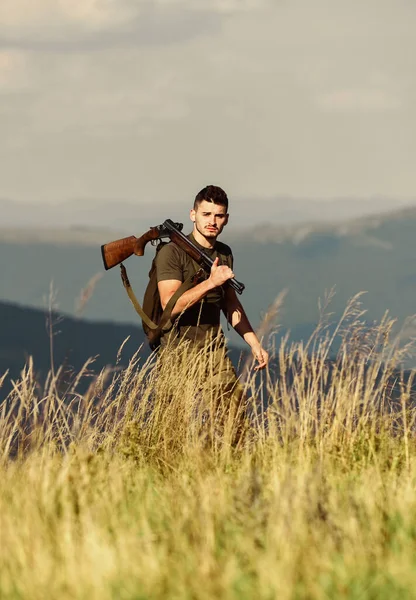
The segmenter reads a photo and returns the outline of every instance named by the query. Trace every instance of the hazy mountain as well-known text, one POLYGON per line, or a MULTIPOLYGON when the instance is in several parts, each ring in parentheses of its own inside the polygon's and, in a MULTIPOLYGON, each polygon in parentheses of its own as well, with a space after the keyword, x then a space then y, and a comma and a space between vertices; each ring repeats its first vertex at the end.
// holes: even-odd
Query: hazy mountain
MULTIPOLYGON (((71 227, 106 228, 128 232, 137 232, 162 222, 167 218, 187 222, 191 202, 185 201, 173 204, 167 201, 158 202, 111 200, 77 199, 58 204, 34 204, 0 199, 1 227, 6 228, 67 228, 71 227)), ((376 196, 371 198, 342 198, 330 200, 292 198, 288 196, 277 196, 269 198, 237 198, 231 200, 231 217, 229 229, 237 229, 265 223, 284 225, 296 223, 340 220, 392 210, 413 203, 410 201, 376 196)))
MULTIPOLYGON (((15 304, 0 302, 0 377, 8 370, 8 380, 0 392, 0 398, 11 388, 10 380, 17 380, 19 375, 29 356, 34 357, 34 364, 39 381, 42 382, 53 364, 57 368, 65 362, 67 373, 78 372, 88 358, 96 357, 89 370, 91 375, 99 372, 105 365, 115 365, 118 351, 124 341, 129 338, 123 347, 120 364, 127 364, 129 360, 145 340, 142 330, 138 326, 85 321, 54 313, 51 320, 45 311, 20 306, 15 304), (51 355, 51 339, 53 351, 51 355)), ((146 344, 140 351, 144 358, 149 354, 146 344)))
MULTIPOLYGON (((326 311, 333 313, 329 320, 336 321, 350 298, 359 292, 366 291, 361 300, 367 312, 364 318, 368 324, 380 319, 387 309, 402 324, 407 317, 416 313, 416 207, 340 223, 314 223, 278 227, 272 223, 247 229, 244 234, 225 230, 222 240, 232 242, 237 278, 247 284, 242 301, 254 325, 258 324, 267 307, 284 288, 288 293, 277 319, 280 334, 290 330, 291 340, 307 339, 319 319, 318 299, 335 286, 336 294, 326 311)), ((122 286, 118 268, 104 272, 99 245, 115 238, 115 232, 81 229, 33 229, 23 234, 17 230, 0 229, 0 374, 10 368, 11 378, 16 378, 27 357, 34 354, 36 367, 42 377, 50 367, 49 340, 45 310, 51 285, 53 289, 51 303, 56 310, 67 314, 61 322, 58 316, 53 340, 55 364, 60 365, 64 359, 77 370, 89 356, 99 355, 94 368, 99 369, 106 364, 114 364, 118 349, 125 338, 131 336, 123 351, 123 360, 127 361, 144 340, 139 321, 122 286), (76 310, 80 295, 84 299, 76 310), (76 313, 86 319, 74 318, 76 313)), ((126 261, 131 282, 140 299, 143 295, 154 250, 149 244, 143 258, 132 257, 126 261)), ((405 324, 406 338, 415 336, 415 321, 405 324)), ((231 330, 228 334, 232 344, 242 342, 231 330)))
MULTIPOLYGON (((119 368, 125 366, 138 350, 142 361, 149 357, 150 350, 141 327, 131 324, 127 325, 101 322, 91 322, 55 312, 51 315, 46 311, 4 302, 0 302, 0 378, 8 371, 6 381, 0 389, 0 401, 12 388, 12 381, 17 381, 29 357, 33 357, 36 376, 40 386, 44 384, 46 376, 52 367, 56 370, 64 364, 64 372, 63 379, 68 383, 77 374, 89 358, 94 358, 94 362, 88 367, 88 374, 83 379, 77 391, 82 391, 86 389, 94 376, 107 366, 119 368)), ((230 355, 237 367, 242 353, 236 348, 230 347, 230 355)))
MULTIPOLYGON (((281 290, 287 289, 288 293, 278 320, 282 327, 291 329, 293 338, 305 337, 319 318, 318 299, 323 297, 326 291, 336 286, 336 295, 328 310, 337 318, 350 298, 361 291, 367 292, 362 300, 369 320, 380 319, 387 309, 401 321, 416 312, 416 262, 415 257, 416 209, 407 209, 392 213, 335 224, 321 223, 287 227, 277 227, 272 224, 252 228, 244 235, 225 231, 222 240, 232 242, 236 276, 247 285, 242 301, 254 325, 258 325, 262 314, 281 290)), ((112 240, 111 232, 94 232, 93 237, 86 231, 81 231, 75 242, 72 231, 55 231, 49 236, 49 242, 31 240, 31 234, 22 241, 10 241, 0 234, 0 299, 38 307, 46 306, 51 280, 56 293, 57 308, 67 313, 74 314, 76 300, 93 276, 98 276, 90 287, 91 297, 82 314, 86 319, 138 324, 138 319, 122 287, 118 267, 104 274, 100 252, 100 244, 112 240), (62 240, 59 245, 54 238, 62 240)), ((148 271, 155 250, 149 245, 143 258, 132 257, 126 263, 133 287, 140 299, 147 283, 148 271)), ((231 342, 238 343, 240 339, 230 331, 231 342)))

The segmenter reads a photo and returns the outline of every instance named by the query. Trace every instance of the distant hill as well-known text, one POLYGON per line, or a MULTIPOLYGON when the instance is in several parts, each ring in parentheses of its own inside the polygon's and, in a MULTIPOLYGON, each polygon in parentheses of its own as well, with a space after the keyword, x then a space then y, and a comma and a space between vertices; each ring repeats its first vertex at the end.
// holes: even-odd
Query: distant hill
MULTIPOLYGON (((50 315, 46 311, 25 307, 10 303, 0 302, 0 378, 8 370, 6 382, 0 390, 0 400, 4 398, 11 389, 11 380, 16 381, 29 357, 33 357, 38 381, 43 384, 52 365, 51 356, 51 338, 53 362, 55 370, 65 364, 66 378, 78 372, 89 358, 95 358, 89 369, 90 376, 99 373, 104 366, 125 366, 138 350, 143 362, 149 357, 150 351, 143 332, 140 326, 100 322, 90 322, 58 313, 52 314, 52 339, 50 335, 50 315)), ((236 366, 241 358, 241 351, 230 346, 230 355, 236 366)), ((83 391, 89 383, 90 378, 85 378, 78 389, 83 391)))
MULTIPOLYGON (((290 328, 294 339, 304 338, 313 328, 319 316, 318 300, 335 285, 336 295, 328 310, 334 313, 333 320, 342 312, 349 298, 362 291, 367 292, 363 298, 364 308, 368 309, 367 320, 380 319, 386 310, 401 321, 416 312, 416 209, 412 208, 333 224, 312 223, 289 227, 277 227, 271 224, 251 228, 243 235, 225 231, 221 239, 231 242, 235 258, 236 277, 247 285, 242 300, 254 325, 259 323, 261 316, 280 291, 287 288, 288 294, 278 321, 283 329, 290 328)), ((33 231, 27 239, 0 241, 1 300, 39 307, 45 306, 51 281, 56 292, 58 310, 74 315, 76 299, 94 275, 101 274, 83 314, 86 319, 138 324, 138 319, 121 285, 118 267, 104 274, 100 252, 100 244, 114 239, 111 232, 94 232, 94 241, 88 241, 88 231, 71 243, 71 232, 54 230, 50 236, 60 237, 61 244, 49 237, 49 242, 33 239, 33 231)), ((130 258, 126 263, 132 284, 139 298, 143 294, 154 249, 149 245, 143 258, 130 258)), ((230 332, 232 343, 239 343, 239 338, 230 332)))
MULTIPOLYGON (((144 342, 144 333, 137 326, 84 321, 55 313, 52 320, 53 326, 53 361, 56 369, 65 362, 67 370, 78 371, 89 357, 96 357, 90 371, 97 373, 106 365, 115 365, 118 351, 124 341, 130 336, 121 353, 121 364, 127 364, 130 358, 144 342)), ((16 380, 29 356, 33 356, 36 370, 40 381, 43 381, 51 366, 49 323, 48 315, 43 311, 8 303, 0 302, 0 376, 8 370, 9 374, 7 384, 0 392, 0 398, 10 389, 10 379, 16 380)), ((146 345, 141 351, 144 358, 149 354, 146 345)))
MULTIPOLYGON (((193 199, 184 199, 180 201, 147 199, 141 197, 139 201, 119 199, 75 199, 56 204, 44 203, 18 202, 0 198, 1 225, 5 228, 34 228, 61 229, 66 228, 111 229, 121 231, 138 231, 151 225, 155 225, 169 218, 181 221, 187 220, 193 199)), ((329 200, 323 200, 319 198, 298 198, 287 195, 277 195, 269 197, 230 198, 231 204, 231 218, 228 230, 242 229, 256 225, 275 223, 283 226, 308 222, 330 222, 344 220, 388 211, 409 205, 416 205, 416 198, 409 200, 376 196, 368 198, 337 198, 329 200)))
POLYGON ((258 241, 262 243, 271 242, 291 242, 298 244, 311 236, 322 235, 332 235, 336 237, 355 236, 364 235, 366 245, 383 245, 383 241, 379 238, 371 236, 371 232, 376 232, 383 226, 397 222, 402 222, 409 219, 412 221, 416 219, 416 206, 406 206, 398 209, 375 213, 369 215, 365 214, 351 219, 341 220, 325 220, 318 222, 313 221, 298 223, 292 223, 283 225, 272 221, 265 223, 230 232, 230 239, 237 240, 243 238, 258 241))

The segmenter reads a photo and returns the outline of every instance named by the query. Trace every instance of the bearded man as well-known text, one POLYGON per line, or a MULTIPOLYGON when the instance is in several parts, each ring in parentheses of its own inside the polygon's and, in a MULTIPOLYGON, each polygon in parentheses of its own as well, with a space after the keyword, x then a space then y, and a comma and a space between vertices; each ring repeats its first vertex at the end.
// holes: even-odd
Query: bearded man
MULTIPOLYGON (((254 357, 258 362, 256 369, 264 369, 268 363, 268 354, 259 341, 235 292, 226 282, 234 277, 233 268, 233 257, 231 248, 217 240, 229 220, 227 194, 219 187, 210 184, 197 194, 190 216, 194 228, 188 238, 214 260, 209 277, 184 293, 177 301, 171 313, 171 320, 177 319, 174 328, 168 335, 171 339, 186 339, 199 346, 214 342, 216 346, 224 344, 224 336, 221 329, 220 320, 221 310, 225 313, 227 320, 250 347, 254 357)), ((172 242, 159 249, 156 261, 156 271, 161 304, 163 309, 183 282, 199 269, 186 252, 172 242)), ((162 346, 166 339, 166 333, 161 340, 162 346)))
MULTIPOLYGON (((225 339, 220 322, 221 311, 223 311, 228 321, 249 346, 256 361, 256 370, 263 369, 267 366, 269 358, 266 350, 262 347, 234 290, 227 282, 234 277, 233 268, 233 255, 230 247, 217 240, 229 220, 227 194, 219 187, 210 184, 197 194, 189 216, 193 224, 193 231, 188 236, 190 240, 212 258, 214 262, 208 277, 184 293, 177 301, 171 313, 172 329, 161 336, 161 347, 179 348, 190 345, 195 348, 204 348, 206 352, 204 358, 209 365, 206 370, 205 382, 211 393, 215 389, 215 401, 218 406, 218 398, 222 398, 221 405, 226 410, 231 395, 241 397, 242 393, 238 386, 236 373, 226 352, 225 339)), ((179 287, 199 270, 198 266, 187 253, 171 241, 160 249, 155 259, 158 288, 162 310, 179 287)))

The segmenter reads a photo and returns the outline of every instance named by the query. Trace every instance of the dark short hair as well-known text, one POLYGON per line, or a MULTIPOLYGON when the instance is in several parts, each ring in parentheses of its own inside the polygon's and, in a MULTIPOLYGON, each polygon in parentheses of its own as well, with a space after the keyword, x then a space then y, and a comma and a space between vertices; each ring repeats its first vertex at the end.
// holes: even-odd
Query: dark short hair
POLYGON ((205 187, 196 195, 194 203, 194 210, 197 210, 198 206, 204 201, 210 202, 219 205, 224 206, 228 212, 228 199, 227 195, 223 189, 217 186, 213 185, 209 185, 205 187))

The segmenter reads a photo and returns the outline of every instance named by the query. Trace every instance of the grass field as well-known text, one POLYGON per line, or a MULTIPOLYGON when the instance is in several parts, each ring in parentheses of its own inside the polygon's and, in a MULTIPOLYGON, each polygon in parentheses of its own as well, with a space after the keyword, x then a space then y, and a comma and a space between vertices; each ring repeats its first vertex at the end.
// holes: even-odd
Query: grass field
POLYGON ((199 379, 205 356, 189 354, 185 367, 176 366, 167 359, 154 366, 135 358, 126 370, 105 370, 84 395, 77 395, 77 379, 65 388, 63 372, 52 373, 44 390, 38 390, 30 361, 0 413, 0 597, 5 600, 30 599, 201 599, 218 598, 301 599, 342 598, 403 599, 416 597, 416 468, 415 413, 412 396, 413 373, 405 377, 399 368, 407 349, 391 338, 391 322, 386 318, 369 332, 363 329, 359 313, 352 311, 336 331, 343 340, 335 362, 327 362, 332 342, 322 328, 309 343, 276 348, 279 373, 255 377, 249 368, 243 380, 250 400, 250 424, 244 437, 235 437, 235 421, 209 413, 209 403, 200 411, 199 379))

